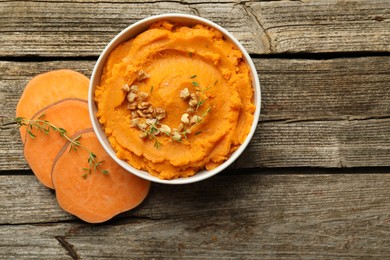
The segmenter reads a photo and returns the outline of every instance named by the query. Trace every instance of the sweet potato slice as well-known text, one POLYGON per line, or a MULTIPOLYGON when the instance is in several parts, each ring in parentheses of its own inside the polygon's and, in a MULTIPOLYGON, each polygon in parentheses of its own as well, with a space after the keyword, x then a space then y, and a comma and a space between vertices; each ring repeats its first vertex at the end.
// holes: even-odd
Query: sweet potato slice
MULTIPOLYGON (((23 117, 29 119, 37 112, 47 106, 57 101, 68 98, 76 98, 87 99, 88 94, 89 80, 87 77, 80 73, 72 70, 64 69, 59 70, 55 70, 40 74, 31 79, 25 88, 20 98, 16 108, 16 117, 23 117)), ((20 133, 23 144, 25 140, 25 128, 20 128, 20 133)))
MULTIPOLYGON (((51 171, 54 160, 61 148, 66 144, 67 140, 58 133, 52 129, 47 133, 38 130, 33 127, 29 129, 35 136, 35 138, 30 138, 26 132, 26 138, 24 146, 24 156, 30 167, 40 182, 47 187, 54 188, 51 178, 51 171)), ((86 100, 76 99, 64 99, 66 100, 59 101, 41 110, 31 118, 37 119, 43 115, 42 120, 46 120, 57 127, 65 129, 69 137, 79 130, 92 127, 89 116, 88 109, 88 105, 86 100)))
POLYGON ((61 208, 83 220, 90 223, 100 223, 110 219, 120 213, 132 209, 140 204, 146 197, 149 191, 150 186, 150 182, 131 174, 118 165, 114 160, 110 158, 101 145, 92 129, 87 129, 77 133, 73 136, 82 136, 79 140, 82 146, 76 151, 69 151, 69 143, 65 146, 58 155, 52 170, 52 178, 56 193, 57 200, 61 208), (88 159, 90 150, 96 155, 97 161, 103 161, 99 167, 109 172, 108 174, 104 174, 98 169, 85 176, 85 168, 89 168, 88 159), (88 147, 88 151, 82 147, 88 147))

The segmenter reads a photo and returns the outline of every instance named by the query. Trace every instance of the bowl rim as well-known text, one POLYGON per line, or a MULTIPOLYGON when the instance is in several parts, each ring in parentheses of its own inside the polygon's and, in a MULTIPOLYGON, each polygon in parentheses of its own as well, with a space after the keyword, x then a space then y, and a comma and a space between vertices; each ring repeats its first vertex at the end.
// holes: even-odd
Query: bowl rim
POLYGON ((189 14, 169 13, 157 15, 149 16, 134 23, 124 29, 111 40, 104 48, 95 64, 91 75, 88 93, 88 106, 90 118, 95 133, 100 143, 112 159, 127 171, 141 178, 154 182, 164 184, 185 184, 194 183, 211 177, 222 171, 232 164, 242 153, 246 148, 251 140, 257 127, 259 119, 261 107, 261 89, 257 71, 255 66, 247 51, 237 39, 228 31, 219 25, 205 18, 189 14), (250 68, 250 72, 252 79, 252 86, 254 90, 254 101, 255 109, 253 121, 251 125, 251 129, 244 141, 229 157, 229 158, 212 170, 203 170, 190 177, 172 179, 170 180, 164 180, 152 175, 146 171, 139 170, 117 157, 115 152, 110 145, 103 130, 95 115, 97 109, 94 100, 94 92, 96 87, 100 81, 101 73, 106 60, 110 52, 121 43, 134 37, 148 28, 153 23, 160 20, 180 21, 185 24, 203 24, 218 30, 242 52, 244 59, 250 68))

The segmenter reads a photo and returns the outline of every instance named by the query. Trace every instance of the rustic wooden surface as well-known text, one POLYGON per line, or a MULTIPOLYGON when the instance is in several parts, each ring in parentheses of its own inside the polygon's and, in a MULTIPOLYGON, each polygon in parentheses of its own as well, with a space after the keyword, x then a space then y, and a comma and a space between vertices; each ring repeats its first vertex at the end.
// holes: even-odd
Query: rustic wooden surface
POLYGON ((107 42, 121 30, 142 18, 152 15, 171 12, 195 14, 211 19, 233 33, 251 53, 317 52, 375 52, 390 51, 389 40, 389 21, 390 13, 388 0, 320 1, 177 1, 80 1, 43 0, 45 1, 1 1, 2 23, 0 29, 3 36, 0 40, 0 55, 5 56, 18 57, 27 55, 73 57, 98 55, 107 42))
POLYGON ((72 68, 89 76, 101 50, 117 33, 134 22, 150 15, 172 12, 196 14, 215 21, 233 33, 249 51, 258 70, 262 91, 262 111, 257 131, 249 147, 232 168, 202 183, 182 186, 153 185, 146 201, 137 208, 100 225, 86 224, 60 209, 55 199, 55 194, 38 183, 25 162, 17 129, 13 126, 0 126, 0 258, 32 259, 160 258, 285 259, 339 259, 366 258, 385 259, 390 257, 390 6, 389 0, 299 1, 140 1, 77 1, 0 1, 0 114, 13 118, 17 101, 29 79, 39 73, 58 68, 72 68))
POLYGON ((88 225, 77 220, 59 209, 48 190, 42 189, 33 176, 1 176, 0 203, 5 213, 1 218, 0 233, 0 244, 4 250, 0 250, 0 257, 15 256, 19 258, 27 257, 34 258, 62 259, 70 254, 88 259, 117 257, 152 258, 166 257, 171 258, 193 257, 197 259, 204 258, 246 258, 259 259, 268 258, 279 259, 300 257, 305 258, 330 258, 345 259, 354 257, 365 258, 372 256, 386 258, 390 257, 390 236, 390 194, 388 190, 390 183, 390 176, 387 171, 378 171, 374 172, 358 171, 354 174, 338 171, 329 172, 321 170, 260 170, 244 173, 246 178, 239 178, 233 173, 227 173, 203 182, 187 186, 174 186, 154 185, 151 193, 146 202, 137 209, 103 225, 88 225), (16 180, 19 186, 15 186, 16 180))

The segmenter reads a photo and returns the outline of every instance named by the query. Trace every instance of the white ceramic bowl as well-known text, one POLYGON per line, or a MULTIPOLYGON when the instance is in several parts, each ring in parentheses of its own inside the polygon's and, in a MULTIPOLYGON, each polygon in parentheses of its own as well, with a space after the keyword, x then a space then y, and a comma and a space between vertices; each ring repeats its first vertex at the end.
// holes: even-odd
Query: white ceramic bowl
POLYGON ((215 175, 225 169, 237 159, 247 146, 251 139, 255 131, 260 113, 261 97, 260 85, 256 69, 248 53, 235 37, 222 27, 206 19, 196 16, 184 14, 165 14, 163 15, 151 16, 133 24, 122 31, 107 45, 101 54, 93 70, 90 82, 88 97, 89 101, 89 111, 94 130, 100 142, 108 154, 120 165, 128 171, 144 179, 159 183, 170 184, 186 184, 200 181, 215 175), (216 29, 223 33, 226 39, 234 43, 243 54, 245 59, 251 70, 252 80, 252 84, 254 91, 254 101, 256 108, 254 115, 254 120, 252 124, 250 132, 241 146, 223 163, 214 169, 209 171, 205 170, 199 172, 191 177, 168 180, 163 180, 148 173, 148 172, 137 169, 117 157, 108 140, 96 116, 97 108, 93 98, 96 86, 100 85, 100 80, 102 72, 106 59, 111 51, 118 45, 123 42, 135 37, 142 32, 148 29, 151 24, 160 20, 167 20, 188 25, 203 24, 216 29))

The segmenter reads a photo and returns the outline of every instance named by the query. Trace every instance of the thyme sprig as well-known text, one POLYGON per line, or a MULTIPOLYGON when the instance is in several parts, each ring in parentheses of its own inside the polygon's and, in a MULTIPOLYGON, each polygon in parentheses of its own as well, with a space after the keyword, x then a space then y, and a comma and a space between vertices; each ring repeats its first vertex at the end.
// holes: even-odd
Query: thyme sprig
MULTIPOLYGON (((163 108, 163 112, 161 115, 157 115, 154 107, 144 99, 141 100, 145 102, 135 104, 139 110, 138 112, 132 111, 130 121, 130 127, 136 127, 139 131, 138 133, 140 138, 145 140, 154 141, 154 147, 158 149, 163 145, 159 140, 159 135, 163 134, 171 139, 171 141, 182 143, 184 140, 188 140, 188 136, 193 132, 193 128, 203 122, 205 117, 211 112, 211 106, 204 110, 203 106, 209 99, 205 92, 211 88, 209 87, 202 87, 200 83, 197 80, 197 74, 193 74, 188 76, 190 82, 195 92, 191 93, 188 88, 185 88, 180 91, 179 96, 182 100, 188 103, 188 108, 185 113, 182 114, 180 121, 180 125, 176 128, 171 129, 168 125, 160 123, 166 116, 166 112, 163 108), (202 109, 204 112, 200 115, 198 115, 202 109)), ((198 135, 206 130, 202 130, 193 134, 198 135)), ((151 85, 149 93, 152 94, 153 89, 153 85, 151 85)), ((138 102, 133 99, 128 102, 138 102)), ((214 86, 217 84, 218 80, 214 82, 214 86)))
MULTIPOLYGON (((209 107, 200 115, 202 116, 198 116, 197 119, 195 123, 184 126, 182 131, 180 131, 177 133, 184 137, 184 139, 188 139, 187 135, 192 133, 192 129, 203 122, 205 117, 210 113, 211 109, 211 107, 209 107)), ((182 142, 183 141, 179 138, 175 138, 175 136, 171 134, 169 135, 171 138, 171 139, 178 142, 182 142)), ((206 130, 202 130, 195 133, 195 135, 197 135, 205 131, 206 130)))
POLYGON ((157 127, 157 125, 158 121, 156 119, 156 122, 152 124, 150 123, 144 123, 149 127, 145 127, 139 124, 136 124, 137 127, 142 131, 143 135, 147 138, 152 139, 156 142, 154 142, 154 147, 158 150, 161 146, 162 145, 157 138, 156 134, 159 134, 160 131, 159 130, 157 127))
POLYGON ((196 121, 197 122, 190 127, 192 128, 201 123, 202 123, 203 119, 210 113, 211 109, 211 107, 208 107, 202 114, 198 120, 196 121))
POLYGON ((83 168, 84 173, 82 176, 83 178, 87 178, 87 176, 93 172, 100 171, 104 174, 106 175, 109 174, 109 171, 101 168, 101 164, 105 162, 103 160, 98 162, 96 154, 93 154, 95 153, 89 151, 88 163, 89 167, 87 168, 83 168))
POLYGON ((23 117, 14 118, 18 128, 22 127, 26 127, 27 134, 33 139, 36 138, 36 134, 32 133, 34 129, 38 131, 47 135, 52 131, 57 133, 63 138, 67 140, 70 144, 69 152, 78 150, 78 148, 82 148, 88 152, 88 168, 83 168, 84 173, 82 176, 83 178, 87 178, 88 174, 99 171, 108 175, 109 171, 101 168, 101 164, 105 161, 98 161, 96 154, 89 150, 86 146, 82 145, 80 141, 81 135, 78 136, 72 139, 72 138, 68 136, 68 132, 63 128, 57 126, 45 119, 44 120, 45 114, 43 113, 36 119, 27 119, 23 117))
POLYGON ((197 83, 198 84, 193 85, 197 87, 195 89, 198 99, 197 103, 195 107, 195 110, 197 113, 198 109, 208 100, 207 96, 206 98, 202 98, 207 95, 204 93, 210 89, 210 87, 203 88, 197 83))

